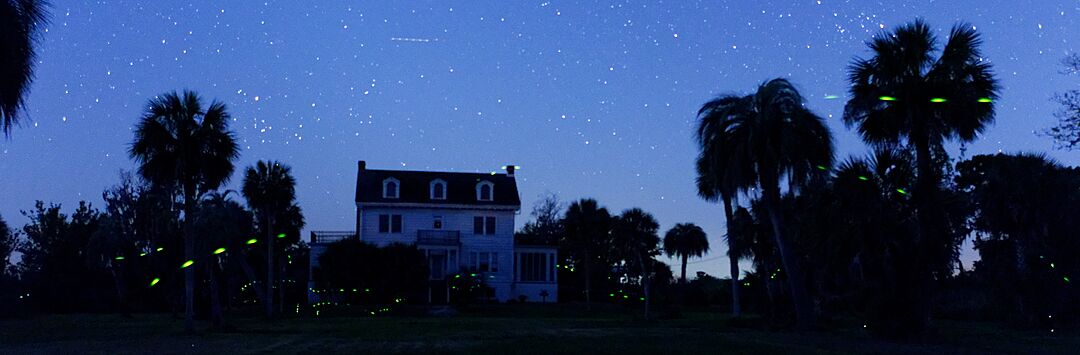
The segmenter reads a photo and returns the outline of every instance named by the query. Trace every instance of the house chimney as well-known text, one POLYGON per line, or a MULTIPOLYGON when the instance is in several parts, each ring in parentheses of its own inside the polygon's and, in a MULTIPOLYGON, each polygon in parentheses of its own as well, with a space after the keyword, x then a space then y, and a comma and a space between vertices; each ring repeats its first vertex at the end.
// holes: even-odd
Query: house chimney
POLYGON ((358 163, 358 171, 363 172, 366 168, 366 162, 363 160, 359 160, 358 163))
POLYGON ((508 177, 514 177, 516 166, 509 164, 504 167, 506 171, 508 177))

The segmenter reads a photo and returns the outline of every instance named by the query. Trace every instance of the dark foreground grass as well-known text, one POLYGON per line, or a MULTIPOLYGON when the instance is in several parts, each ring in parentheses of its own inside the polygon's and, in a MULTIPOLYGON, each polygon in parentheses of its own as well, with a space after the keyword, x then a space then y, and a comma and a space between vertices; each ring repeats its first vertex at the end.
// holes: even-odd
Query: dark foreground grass
POLYGON ((0 320, 0 353, 442 353, 609 353, 613 354, 662 353, 712 354, 718 353, 1075 353, 1080 350, 1080 336, 1073 334, 1009 330, 990 324, 938 322, 934 333, 919 341, 889 342, 870 339, 857 327, 839 327, 835 330, 800 333, 767 330, 755 319, 733 320, 722 314, 702 311, 684 313, 680 318, 648 321, 639 320, 630 310, 598 306, 589 312, 579 305, 506 305, 476 307, 448 316, 399 316, 369 317, 345 315, 349 311, 326 312, 320 317, 292 317, 269 322, 254 314, 229 314, 230 331, 203 329, 193 335, 183 333, 181 320, 163 314, 143 314, 128 318, 115 315, 45 315, 22 319, 0 320))

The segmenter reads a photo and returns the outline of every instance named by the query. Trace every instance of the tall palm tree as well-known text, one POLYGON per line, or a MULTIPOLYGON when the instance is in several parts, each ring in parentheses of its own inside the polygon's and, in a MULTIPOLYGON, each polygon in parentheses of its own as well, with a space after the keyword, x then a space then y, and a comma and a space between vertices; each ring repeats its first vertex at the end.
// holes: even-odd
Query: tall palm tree
POLYGON ((612 250, 627 268, 637 266, 640 271, 640 279, 644 296, 644 318, 648 320, 651 300, 651 282, 652 276, 649 271, 655 256, 660 254, 658 246, 660 239, 657 233, 659 225, 652 215, 639 208, 633 208, 623 212, 615 219, 612 231, 613 237, 612 250))
MULTIPOLYGON (((754 94, 739 98, 733 97, 722 98, 724 104, 715 109, 724 119, 699 129, 699 140, 704 141, 722 142, 723 150, 752 162, 752 173, 741 170, 733 173, 737 176, 752 174, 753 180, 761 189, 763 205, 768 212, 769 220, 794 302, 798 327, 804 329, 812 327, 814 314, 797 256, 793 255, 792 244, 785 232, 782 209, 780 183, 784 179, 792 189, 800 186, 814 174, 831 166, 833 159, 833 149, 830 131, 821 118, 803 106, 803 98, 792 84, 784 79, 773 79, 760 86, 754 94)), ((723 159, 714 155, 721 150, 703 152, 707 158, 723 159)))
MULTIPOLYGON (((856 59, 849 68, 850 98, 845 107, 843 119, 849 127, 855 126, 865 142, 878 146, 889 146, 904 143, 915 151, 917 177, 911 196, 917 210, 919 233, 914 237, 919 245, 934 244, 946 234, 946 224, 937 202, 942 181, 941 166, 947 161, 941 148, 947 139, 970 143, 994 120, 994 104, 999 88, 989 62, 980 53, 981 38, 971 25, 957 24, 951 30, 948 39, 937 58, 938 42, 925 22, 917 20, 875 38, 868 44, 874 56, 869 59, 856 59)), ((923 289, 929 289, 932 270, 923 269, 926 278, 919 286, 923 289)), ((916 267, 925 267, 937 262, 921 259, 938 257, 933 255, 923 255, 916 267)), ((929 302, 925 299, 922 305, 924 315, 929 316, 929 302)))
POLYGON ((20 119, 20 111, 24 108, 25 100, 33 80, 35 60, 38 55, 35 46, 40 34, 40 28, 44 26, 47 20, 47 13, 45 9, 48 5, 47 1, 33 0, 0 0, 0 128, 7 136, 20 119))
MULTIPOLYGON (((185 260, 195 260, 194 221, 200 195, 213 190, 229 180, 234 169, 233 162, 240 154, 234 135, 229 129, 230 116, 222 102, 214 101, 205 109, 199 95, 187 90, 181 96, 174 91, 151 99, 135 130, 135 137, 129 149, 130 156, 139 164, 138 172, 144 179, 169 191, 178 191, 183 195, 184 215, 184 250, 185 260)), ((185 281, 185 326, 188 331, 194 331, 194 268, 188 267, 184 269, 185 281)))
POLYGON ((667 231, 663 240, 663 251, 670 257, 677 257, 681 259, 681 271, 680 282, 686 283, 686 274, 687 262, 689 257, 700 257, 709 251, 709 243, 706 235, 702 228, 691 223, 680 223, 667 231))
POLYGON ((261 228, 266 235, 267 253, 267 267, 266 292, 268 301, 265 306, 267 317, 273 317, 273 302, 274 270, 273 247, 275 219, 293 205, 295 200, 295 180, 291 174, 291 168, 281 163, 274 161, 258 161, 255 166, 248 167, 246 171, 242 189, 242 193, 247 200, 249 206, 258 216, 262 224, 261 228))
POLYGON ((594 265, 599 261, 606 261, 605 249, 610 239, 610 227, 612 217, 606 208, 599 206, 595 199, 582 199, 571 204, 565 213, 564 222, 565 233, 560 244, 566 246, 571 257, 576 261, 581 263, 585 276, 585 296, 587 304, 591 304, 592 280, 594 265))
MULTIPOLYGON (((742 97, 734 95, 725 95, 708 102, 699 109, 698 115, 699 125, 695 136, 701 152, 696 163, 698 195, 709 202, 720 200, 724 208, 727 236, 732 233, 731 222, 733 218, 733 205, 737 203, 738 192, 744 192, 755 184, 753 160, 747 155, 747 151, 737 151, 733 145, 736 141, 726 130, 725 125, 730 117, 743 114, 750 106, 750 97, 742 97)), ((737 316, 741 315, 741 291, 739 279, 740 273, 737 257, 730 252, 734 247, 729 242, 729 264, 731 275, 733 307, 733 314, 737 316)))
POLYGON ((246 241, 252 233, 252 223, 253 219, 251 213, 229 197, 233 190, 228 190, 222 193, 217 192, 206 194, 202 200, 196 218, 196 230, 204 237, 200 238, 197 249, 203 256, 202 268, 206 270, 210 294, 211 310, 211 319, 214 325, 218 327, 224 325, 223 313, 221 300, 222 296, 219 286, 223 265, 222 261, 246 256, 242 251, 246 241))

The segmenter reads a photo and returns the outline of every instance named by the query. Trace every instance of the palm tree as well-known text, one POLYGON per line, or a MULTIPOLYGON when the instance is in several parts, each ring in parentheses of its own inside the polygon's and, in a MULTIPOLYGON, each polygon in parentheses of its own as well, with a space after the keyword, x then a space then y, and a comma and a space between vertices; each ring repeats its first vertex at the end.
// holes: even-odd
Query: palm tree
MULTIPOLYGON (((228 127, 230 117, 223 102, 213 101, 205 110, 199 95, 187 90, 181 96, 175 92, 167 93, 150 100, 142 117, 136 127, 134 140, 129 149, 129 154, 139 164, 138 172, 144 179, 169 191, 179 191, 183 195, 184 215, 184 250, 185 260, 195 260, 193 221, 198 207, 199 196, 215 189, 228 180, 234 169, 233 162, 240 154, 233 134, 228 127)), ((189 267, 184 269, 185 281, 185 326, 188 331, 194 331, 194 268, 189 267)))
POLYGON ((618 258, 622 260, 626 267, 637 266, 640 270, 640 281, 642 285, 644 297, 644 318, 649 319, 649 308, 651 300, 650 289, 652 276, 649 272, 650 266, 649 262, 653 261, 654 256, 661 254, 658 248, 660 240, 657 234, 659 225, 652 215, 639 208, 633 208, 623 212, 616 218, 612 232, 614 239, 612 245, 612 249, 618 258))
POLYGON ((222 293, 219 288, 219 281, 223 266, 222 259, 233 260, 245 257, 243 250, 245 242, 252 233, 252 215, 238 203, 229 197, 234 191, 229 189, 223 193, 216 192, 207 194, 202 200, 199 211, 196 216, 196 228, 202 236, 198 248, 206 261, 201 263, 207 273, 211 306, 211 318, 214 325, 219 327, 223 325, 224 321, 221 301, 222 293))
POLYGON ((29 91, 32 82, 37 54, 35 43, 41 34, 40 29, 47 22, 47 2, 38 0, 0 1, 0 54, 0 90, 0 129, 8 136, 11 129, 20 119, 20 111, 24 108, 25 98, 29 91))
MULTIPOLYGON (((776 245, 785 271, 793 299, 799 328, 806 329, 813 326, 813 312, 811 299, 806 289, 798 259, 793 253, 791 242, 784 232, 780 182, 785 179, 792 189, 799 187, 818 171, 828 169, 833 160, 833 149, 830 132, 822 119, 803 106, 803 98, 791 83, 784 79, 773 79, 760 86, 755 94, 739 98, 727 97, 716 100, 721 103, 715 109, 724 119, 699 129, 699 140, 706 142, 720 142, 725 151, 752 162, 753 172, 740 168, 735 172, 729 173, 738 176, 753 176, 753 180, 761 189, 763 203, 768 215, 776 245)), ((706 158, 719 160, 719 149, 702 152, 706 158)))
POLYGON ((295 180, 292 176, 290 167, 276 161, 258 161, 255 166, 248 167, 246 171, 242 189, 242 193, 247 200, 249 206, 257 215, 262 223, 261 229, 266 233, 267 251, 267 267, 266 292, 268 301, 265 306, 267 317, 273 317, 273 293, 274 275, 273 246, 275 219, 293 205, 295 200, 295 180))
MULTIPOLYGON (((919 232, 915 237, 917 244, 934 243, 944 234, 947 222, 943 220, 937 202, 942 176, 940 169, 947 160, 941 148, 946 140, 973 141, 994 119, 994 103, 999 87, 988 62, 980 54, 981 39, 972 26, 960 23, 953 27, 939 57, 934 58, 938 41, 924 21, 917 20, 875 38, 868 44, 874 55, 869 59, 856 59, 849 68, 850 98, 846 105, 843 120, 848 127, 855 126, 865 141, 876 146, 898 145, 904 140, 915 152, 917 177, 912 196, 917 212, 919 232)), ((928 290, 932 271, 922 270, 926 278, 918 287, 928 290)), ((923 303, 924 315, 929 315, 929 301, 923 303)), ((917 263, 919 267, 934 264, 932 260, 917 263)))
MULTIPOLYGON (((704 104, 698 112, 699 125, 696 134, 697 142, 701 151, 696 163, 698 195, 710 202, 720 200, 723 205, 728 235, 732 233, 731 223, 733 216, 733 204, 737 204, 736 200, 739 192, 746 192, 755 182, 753 162, 747 151, 736 150, 735 139, 724 129, 729 117, 746 114, 743 110, 750 109, 750 98, 733 95, 725 95, 704 104)), ((739 280, 740 272, 737 258, 730 252, 733 247, 729 242, 729 263, 731 275, 733 303, 733 314, 737 316, 741 315, 741 292, 739 280)))
POLYGON ((563 239, 560 244, 566 246, 571 257, 582 265, 585 276, 585 298, 587 304, 591 304, 591 297, 593 269, 594 264, 607 259, 604 250, 610 240, 610 227, 612 218, 606 208, 600 207, 595 199, 582 199, 571 204, 567 210, 564 219, 564 230, 563 239))
POLYGON ((705 233, 701 228, 691 223, 681 223, 666 232, 663 242, 663 248, 665 253, 670 257, 676 257, 681 258, 681 273, 680 282, 686 283, 686 274, 687 262, 689 257, 700 257, 709 251, 709 243, 705 233))

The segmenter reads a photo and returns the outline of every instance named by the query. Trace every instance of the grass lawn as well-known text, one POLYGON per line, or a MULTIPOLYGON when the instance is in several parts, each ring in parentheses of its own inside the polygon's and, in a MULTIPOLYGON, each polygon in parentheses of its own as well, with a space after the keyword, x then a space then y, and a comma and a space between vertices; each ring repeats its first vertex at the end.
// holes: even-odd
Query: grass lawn
POLYGON ((193 336, 182 332, 182 321, 165 314, 137 314, 132 319, 114 315, 45 315, 22 319, 0 320, 0 353, 297 353, 480 353, 496 354, 511 353, 698 353, 1075 353, 1080 350, 1080 335, 1073 331, 1041 332, 1008 330, 996 325, 975 323, 937 322, 933 334, 918 342, 888 342, 870 339, 857 327, 805 333, 767 330, 755 319, 733 320, 723 314, 704 311, 684 312, 681 318, 649 321, 638 320, 633 310, 600 305, 589 312, 579 305, 502 305, 470 308, 452 316, 391 316, 367 317, 346 314, 349 310, 328 311, 317 317, 291 317, 269 322, 253 313, 235 312, 227 315, 231 329, 226 331, 202 330, 193 336))

